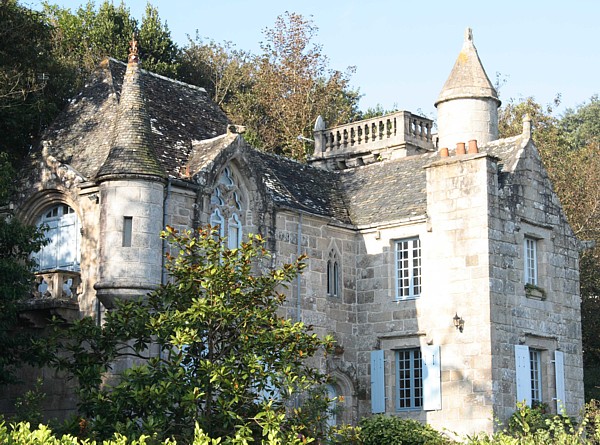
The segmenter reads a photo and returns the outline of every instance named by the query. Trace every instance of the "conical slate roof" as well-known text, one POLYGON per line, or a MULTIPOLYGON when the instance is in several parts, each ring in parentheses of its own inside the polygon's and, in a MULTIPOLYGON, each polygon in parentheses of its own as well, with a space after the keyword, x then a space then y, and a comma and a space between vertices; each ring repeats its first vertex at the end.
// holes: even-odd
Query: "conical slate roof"
POLYGON ((473 42, 472 30, 468 27, 465 32, 465 36, 464 43, 452 70, 441 91, 435 104, 436 108, 439 103, 453 99, 464 98, 491 98, 496 100, 500 104, 497 93, 490 81, 484 69, 473 42))
POLYGON ((157 159, 152 144, 152 129, 149 115, 147 111, 143 93, 142 81, 137 53, 137 43, 133 41, 123 82, 114 129, 113 141, 107 158, 97 173, 97 179, 108 176, 119 175, 139 175, 161 177, 166 176, 157 159))

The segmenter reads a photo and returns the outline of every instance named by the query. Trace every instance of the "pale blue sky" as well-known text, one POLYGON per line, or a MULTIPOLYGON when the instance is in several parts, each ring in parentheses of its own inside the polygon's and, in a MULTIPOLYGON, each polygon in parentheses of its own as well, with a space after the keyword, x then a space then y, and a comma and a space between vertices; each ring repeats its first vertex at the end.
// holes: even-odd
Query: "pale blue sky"
MULTIPOLYGON (((561 93, 563 102, 560 110, 582 103, 600 91, 600 1, 594 0, 530 0, 478 1, 456 0, 436 1, 348 0, 258 1, 230 0, 152 0, 162 19, 166 20, 175 41, 182 46, 198 28, 200 35, 219 41, 230 40, 239 48, 258 52, 263 29, 273 26, 276 17, 287 10, 312 17, 319 29, 316 41, 322 44, 332 68, 343 70, 349 66, 357 66, 351 85, 359 88, 363 96, 360 103, 362 109, 380 104, 385 108, 397 107, 411 111, 421 110, 432 117, 435 111, 433 104, 449 73, 462 45, 464 28, 473 28, 474 41, 489 77, 494 82, 498 72, 505 81, 500 90, 501 100, 530 96, 542 103, 550 103, 557 93, 561 93)), ((126 4, 137 19, 141 20, 146 0, 127 0, 126 4)), ((57 0, 53 2, 75 10, 82 0, 57 0)), ((22 4, 39 8, 40 1, 22 0, 22 4)))

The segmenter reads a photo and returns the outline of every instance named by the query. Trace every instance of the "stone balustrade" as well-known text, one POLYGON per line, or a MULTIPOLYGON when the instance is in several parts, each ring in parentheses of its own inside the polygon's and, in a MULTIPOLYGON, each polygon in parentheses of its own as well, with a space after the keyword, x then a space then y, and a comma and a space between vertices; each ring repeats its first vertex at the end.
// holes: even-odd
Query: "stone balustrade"
POLYGON ((433 147, 432 136, 433 121, 406 111, 401 111, 391 114, 326 129, 315 128, 314 134, 315 146, 314 158, 328 158, 346 154, 370 152, 385 149, 404 146, 408 143, 418 147, 429 149, 433 147))
POLYGON ((34 300, 40 299, 67 300, 72 300, 77 302, 77 295, 81 280, 79 272, 55 269, 36 273, 35 285, 32 294, 34 300))

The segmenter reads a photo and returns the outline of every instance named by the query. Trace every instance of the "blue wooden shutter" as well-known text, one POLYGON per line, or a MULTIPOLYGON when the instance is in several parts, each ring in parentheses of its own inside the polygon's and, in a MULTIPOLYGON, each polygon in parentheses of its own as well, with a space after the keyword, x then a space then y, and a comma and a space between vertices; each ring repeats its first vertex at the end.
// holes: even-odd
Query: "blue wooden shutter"
POLYGON ((564 353, 561 351, 555 351, 555 372, 556 390, 557 412, 561 413, 565 410, 566 406, 565 384, 564 367, 564 353))
POLYGON ((425 346, 421 348, 423 369, 423 408, 425 411, 440 410, 442 409, 441 385, 441 374, 440 351, 440 346, 425 346))
POLYGON ((525 401, 528 406, 531 406, 531 368, 529 352, 529 347, 525 345, 515 345, 516 380, 516 398, 517 402, 525 401))
POLYGON ((382 350, 371 351, 371 395, 372 413, 385 413, 385 382, 384 359, 384 351, 382 350))

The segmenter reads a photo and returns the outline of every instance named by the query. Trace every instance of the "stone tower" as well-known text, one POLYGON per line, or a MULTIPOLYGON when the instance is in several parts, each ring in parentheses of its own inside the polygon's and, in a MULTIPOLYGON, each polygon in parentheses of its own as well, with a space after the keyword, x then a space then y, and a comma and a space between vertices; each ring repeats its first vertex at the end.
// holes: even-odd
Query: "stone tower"
POLYGON ((107 308, 112 307, 116 298, 124 298, 144 295, 160 285, 162 266, 162 246, 159 234, 163 227, 163 208, 165 175, 156 157, 153 146, 151 125, 143 95, 143 86, 137 52, 137 42, 133 39, 120 96, 116 119, 111 147, 108 156, 96 175, 99 186, 100 198, 99 279, 95 286, 98 297, 107 308))
POLYGON ((483 67, 473 42, 472 30, 468 27, 465 32, 464 43, 452 70, 441 91, 435 104, 438 114, 438 148, 447 147, 452 148, 458 143, 476 139, 480 145, 498 139, 498 108, 501 102, 483 67))

